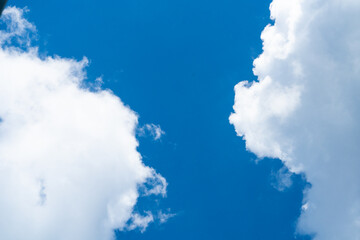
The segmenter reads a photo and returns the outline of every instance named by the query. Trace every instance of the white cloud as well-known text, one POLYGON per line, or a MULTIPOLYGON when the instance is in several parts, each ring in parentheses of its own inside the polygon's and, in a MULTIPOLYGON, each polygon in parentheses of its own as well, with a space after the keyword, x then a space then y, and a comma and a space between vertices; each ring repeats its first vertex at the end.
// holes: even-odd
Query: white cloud
POLYGON ((139 135, 142 136, 146 135, 148 134, 154 138, 154 140, 159 140, 165 133, 161 128, 159 125, 156 125, 152 123, 150 124, 146 124, 142 127, 138 129, 139 135))
POLYGON ((247 148, 260 157, 280 158, 292 172, 304 172, 312 186, 305 195, 303 212, 299 220, 298 231, 304 233, 316 233, 316 240, 360 240, 360 228, 358 222, 360 215, 360 150, 359 146, 360 142, 360 76, 360 0, 274 0, 271 5, 271 16, 275 23, 266 27, 261 36, 263 43, 263 52, 254 62, 254 73, 259 79, 253 83, 241 82, 235 88, 235 97, 234 112, 230 117, 230 121, 235 127, 237 134, 245 139, 247 148))
POLYGON ((151 212, 146 212, 146 215, 141 215, 138 213, 133 213, 130 220, 130 224, 126 225, 125 228, 127 230, 133 230, 137 228, 140 228, 140 231, 143 233, 146 229, 150 223, 154 221, 154 218, 151 212))
POLYGON ((163 224, 167 222, 170 218, 172 218, 176 216, 176 214, 172 213, 170 213, 170 209, 166 209, 168 213, 166 213, 161 210, 158 211, 157 215, 154 216, 152 212, 148 211, 145 211, 143 215, 137 212, 134 212, 131 216, 131 217, 128 221, 128 223, 120 230, 126 231, 130 231, 135 229, 139 229, 141 233, 144 233, 147 228, 149 224, 155 221, 159 223, 159 224, 163 224))
POLYGON ((287 189, 292 186, 293 183, 292 178, 293 173, 289 171, 286 167, 282 167, 281 169, 276 172, 273 172, 272 175, 273 179, 272 184, 273 187, 279 191, 283 191, 286 189, 287 189))
POLYGON ((160 223, 163 224, 161 223, 166 223, 169 219, 175 217, 176 215, 175 213, 171 213, 170 214, 170 209, 168 209, 168 211, 169 213, 164 213, 166 212, 160 211, 158 213, 158 218, 160 223))
POLYGON ((98 88, 91 90, 85 87, 84 79, 87 60, 78 61, 59 57, 40 58, 36 47, 31 47, 29 37, 36 28, 23 17, 23 10, 12 7, 5 10, 2 17, 9 29, 0 31, 0 119, 0 191, 0 239, 73 240, 113 240, 113 229, 126 229, 128 221, 132 219, 131 229, 140 227, 143 231, 152 220, 149 216, 140 217, 132 212, 139 196, 138 187, 143 185, 150 186, 146 194, 166 194, 166 180, 149 167, 145 166, 137 149, 138 142, 135 136, 138 120, 137 115, 110 91, 98 88), (21 49, 14 46, 21 44, 21 49))
POLYGON ((10 43, 11 41, 15 40, 19 43, 24 45, 29 46, 31 42, 30 34, 32 34, 36 31, 36 27, 25 19, 23 16, 24 11, 28 11, 23 9, 20 10, 13 7, 9 7, 4 10, 2 17, 1 15, 1 19, 6 25, 6 30, 1 30, 0 40, 0 44, 3 45, 6 43, 10 43))

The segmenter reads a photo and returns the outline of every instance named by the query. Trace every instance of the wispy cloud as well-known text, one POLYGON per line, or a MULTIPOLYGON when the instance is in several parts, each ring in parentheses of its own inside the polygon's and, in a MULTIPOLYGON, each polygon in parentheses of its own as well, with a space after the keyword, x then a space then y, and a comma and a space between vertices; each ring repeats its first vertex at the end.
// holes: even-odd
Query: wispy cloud
POLYGON ((141 215, 138 213, 133 213, 130 219, 128 224, 124 227, 127 230, 133 230, 137 228, 139 228, 142 233, 144 232, 150 223, 154 221, 154 218, 151 212, 146 212, 146 214, 145 215, 141 215))
POLYGON ((156 125, 152 123, 150 124, 146 124, 138 129, 138 133, 140 136, 144 136, 148 135, 152 136, 154 140, 158 140, 166 133, 161 129, 160 125, 156 125))
POLYGON ((169 208, 167 213, 162 211, 159 211, 158 216, 159 221, 161 224, 165 223, 170 219, 176 216, 176 214, 175 213, 171 213, 169 208))

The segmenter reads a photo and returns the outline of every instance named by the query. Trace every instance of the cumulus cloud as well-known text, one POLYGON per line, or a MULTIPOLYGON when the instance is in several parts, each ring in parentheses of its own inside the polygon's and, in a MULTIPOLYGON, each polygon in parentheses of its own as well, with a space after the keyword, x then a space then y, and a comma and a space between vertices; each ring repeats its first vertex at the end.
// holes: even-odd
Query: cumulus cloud
POLYGON ((0 119, 0 239, 110 240, 114 237, 113 230, 140 227, 143 231, 152 220, 150 213, 144 216, 132 212, 140 194, 139 187, 147 185, 146 194, 166 194, 166 180, 153 169, 144 165, 140 154, 137 150, 138 142, 135 136, 138 122, 138 116, 109 90, 88 88, 84 81, 86 74, 84 69, 88 61, 84 59, 80 61, 58 57, 39 57, 36 46, 31 46, 30 36, 37 29, 23 17, 23 10, 12 7, 5 10, 2 18, 3 28, 0 32, 0 119))
POLYGON ((261 35, 263 42, 263 52, 254 62, 254 73, 258 79, 251 82, 244 81, 235 86, 235 97, 234 112, 230 117, 230 121, 235 127, 237 134, 245 139, 247 149, 262 157, 280 158, 290 170, 295 173, 304 172, 312 187, 306 191, 302 213, 298 223, 298 231, 302 233, 315 233, 316 240, 360 240, 360 190, 359 186, 360 180, 360 93, 360 1, 350 0, 274 0, 270 7, 273 24, 266 27, 261 35))

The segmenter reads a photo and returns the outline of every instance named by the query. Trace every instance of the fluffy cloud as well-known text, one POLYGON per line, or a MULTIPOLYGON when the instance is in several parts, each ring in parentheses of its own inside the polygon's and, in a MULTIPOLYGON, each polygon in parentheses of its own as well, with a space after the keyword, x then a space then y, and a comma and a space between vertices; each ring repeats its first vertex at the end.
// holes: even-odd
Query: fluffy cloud
POLYGON ((360 43, 360 0, 273 0, 270 9, 274 24, 267 26, 262 33, 263 52, 254 62, 254 73, 258 79, 252 82, 240 82, 235 88, 235 97, 234 112, 230 117, 230 121, 235 127, 237 134, 243 137, 249 150, 261 157, 280 158, 292 172, 304 172, 312 186, 305 194, 303 211, 298 224, 298 230, 302 233, 315 233, 316 240, 360 240, 360 234, 360 123, 360 43))
POLYGON ((153 219, 151 214, 141 215, 132 212, 139 196, 139 187, 144 185, 153 187, 144 191, 145 195, 166 193, 166 181, 151 168, 144 165, 137 149, 138 143, 135 136, 137 125, 137 115, 109 90, 89 89, 84 82, 87 60, 78 61, 59 57, 39 57, 36 47, 31 47, 29 35, 35 30, 34 26, 23 18, 23 11, 16 8, 7 8, 2 18, 6 29, 0 30, 0 119, 0 239, 73 240, 113 240, 113 229, 132 229, 139 227, 143 230, 153 219))

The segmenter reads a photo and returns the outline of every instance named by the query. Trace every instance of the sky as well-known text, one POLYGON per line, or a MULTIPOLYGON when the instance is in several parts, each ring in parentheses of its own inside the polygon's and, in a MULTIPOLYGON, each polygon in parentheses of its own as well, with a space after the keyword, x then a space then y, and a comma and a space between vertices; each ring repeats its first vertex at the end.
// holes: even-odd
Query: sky
POLYGON ((271 1, 155 0, 119 0, 9 1, 8 6, 18 7, 5 10, 2 23, 0 61, 3 67, 0 76, 0 156, 3 160, 0 195, 6 196, 0 203, 0 210, 6 213, 0 219, 0 227, 7 229, 2 238, 73 240, 112 239, 238 239, 306 240, 360 239, 360 208, 358 151, 356 145, 359 141, 357 121, 360 116, 357 105, 358 74, 360 70, 359 49, 355 44, 359 36, 357 11, 360 7, 356 0, 332 1, 278 0, 271 1))

